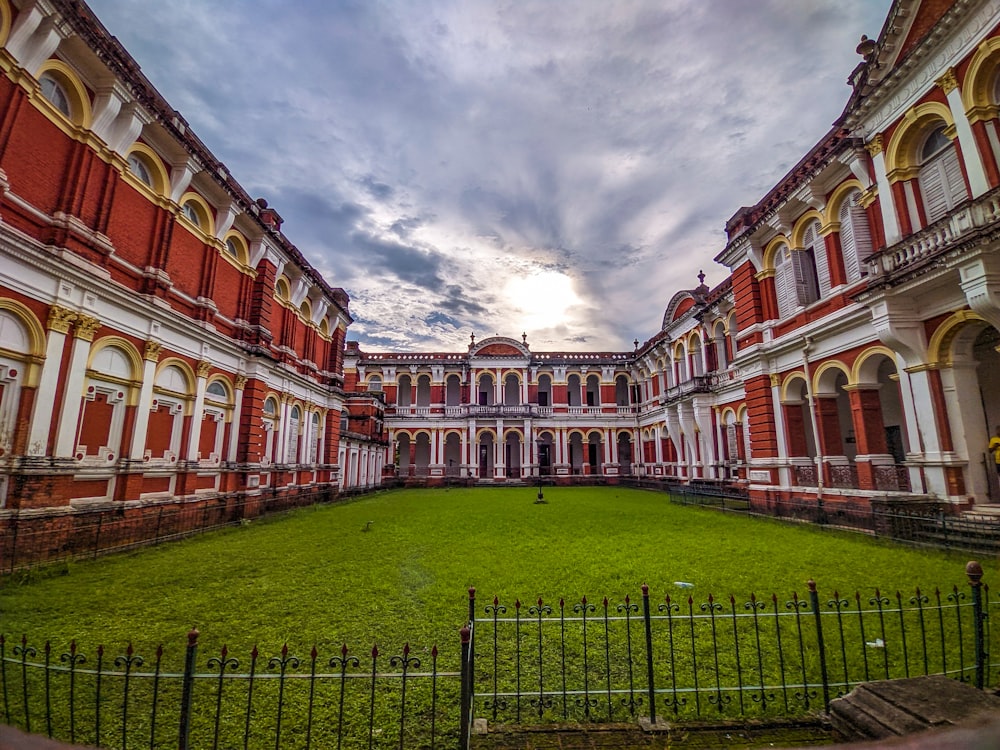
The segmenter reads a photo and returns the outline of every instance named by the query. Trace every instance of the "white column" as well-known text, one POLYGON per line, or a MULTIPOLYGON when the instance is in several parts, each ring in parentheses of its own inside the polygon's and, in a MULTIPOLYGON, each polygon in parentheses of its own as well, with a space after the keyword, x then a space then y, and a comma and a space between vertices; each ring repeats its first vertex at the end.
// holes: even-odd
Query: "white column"
POLYGON ((86 368, 89 357, 93 336, 99 324, 97 320, 88 316, 78 315, 74 324, 74 338, 72 343, 66 382, 63 392, 63 400, 58 422, 55 447, 53 455, 57 457, 71 457, 75 454, 84 385, 86 378, 86 368))
POLYGON ((531 469, 533 462, 534 442, 532 425, 530 419, 526 419, 524 425, 522 445, 521 476, 529 475, 533 473, 531 469))
POLYGON ((882 136, 877 134, 867 146, 872 158, 878 189, 879 201, 887 245, 893 245, 901 239, 901 234, 893 196, 886 172, 884 158, 882 136))
POLYGON ((464 453, 463 456, 467 456, 469 473, 470 476, 478 476, 478 444, 476 440, 475 421, 471 419, 468 429, 468 453, 464 453))
POLYGON ((289 430, 290 410, 288 406, 288 394, 282 394, 280 401, 278 420, 278 439, 276 439, 274 463, 284 464, 288 455, 287 444, 287 438, 289 434, 289 430))
POLYGON ((129 459, 133 461, 140 461, 144 458, 150 412, 152 408, 155 373, 161 347, 159 343, 152 341, 147 341, 145 345, 144 360, 142 379, 138 401, 135 413, 135 422, 129 455, 129 459))
POLYGON ((235 387, 234 406, 232 420, 233 420, 229 429, 229 444, 227 449, 226 460, 230 462, 236 462, 237 451, 240 439, 240 430, 243 398, 245 386, 247 381, 246 377, 242 375, 238 375, 235 380, 235 387))
POLYGON ((195 398, 192 412, 187 459, 189 462, 198 460, 198 454, 203 417, 205 396, 208 373, 211 367, 211 363, 207 361, 202 361, 198 363, 195 398))
POLYGON ((503 421, 499 419, 496 422, 496 438, 494 441, 494 476, 504 476, 506 466, 505 459, 505 439, 503 433, 503 421))
POLYGON ((984 165, 963 105, 961 93, 955 75, 954 69, 950 68, 937 82, 946 95, 953 119, 971 189, 972 197, 978 197, 989 191, 989 186, 986 176, 984 165))
POLYGON ((611 430, 606 428, 603 432, 604 436, 604 461, 605 467, 612 464, 617 464, 617 461, 612 461, 612 449, 611 430))
MULTIPOLYGON (((58 402, 57 389, 65 340, 66 336, 75 317, 75 312, 54 305, 50 310, 47 326, 48 330, 45 361, 41 371, 28 439, 27 454, 31 456, 45 456, 52 422, 52 406, 58 402)), ((76 397, 78 405, 81 397, 78 390, 76 397)), ((69 397, 67 392, 63 398, 69 397)))

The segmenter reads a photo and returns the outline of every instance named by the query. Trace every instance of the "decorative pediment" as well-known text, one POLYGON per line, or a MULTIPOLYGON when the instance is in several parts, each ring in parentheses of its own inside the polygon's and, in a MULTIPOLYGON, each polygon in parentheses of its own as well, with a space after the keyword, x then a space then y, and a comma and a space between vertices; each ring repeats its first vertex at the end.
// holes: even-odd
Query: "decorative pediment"
POLYGON ((531 357, 527 344, 510 338, 497 336, 486 338, 469 346, 469 356, 508 357, 531 357))
POLYGON ((662 324, 660 329, 665 329, 672 323, 678 319, 695 305, 696 301, 694 297, 690 291, 679 291, 672 298, 665 311, 662 324))

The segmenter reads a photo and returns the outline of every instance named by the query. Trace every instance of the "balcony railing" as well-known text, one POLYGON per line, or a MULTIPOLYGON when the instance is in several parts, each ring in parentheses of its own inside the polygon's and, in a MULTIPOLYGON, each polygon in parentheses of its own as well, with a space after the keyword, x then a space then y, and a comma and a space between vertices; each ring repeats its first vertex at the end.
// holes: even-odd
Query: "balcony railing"
POLYGON ((870 257, 867 262, 870 283, 883 282, 920 265, 958 245, 975 234, 979 229, 995 224, 1000 218, 1000 190, 994 190, 979 198, 965 203, 937 222, 870 257))
MULTIPOLYGON (((540 406, 533 404, 508 405, 500 404, 489 405, 464 404, 460 405, 434 406, 389 406, 385 413, 388 418, 426 418, 443 415, 447 418, 465 418, 469 417, 490 418, 517 418, 552 417, 556 412, 554 406, 540 406)), ((599 417, 613 414, 623 418, 635 415, 639 410, 639 406, 606 404, 602 406, 570 406, 564 407, 568 416, 581 417, 599 417)))
POLYGON ((694 376, 688 380, 667 389, 663 395, 664 403, 670 403, 690 395, 711 392, 711 376, 694 376))

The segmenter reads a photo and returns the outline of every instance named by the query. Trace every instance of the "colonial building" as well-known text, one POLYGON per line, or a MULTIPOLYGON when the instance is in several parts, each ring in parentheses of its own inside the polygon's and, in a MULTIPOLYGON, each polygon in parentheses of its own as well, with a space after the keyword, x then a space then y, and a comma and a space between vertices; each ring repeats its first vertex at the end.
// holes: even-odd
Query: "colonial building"
POLYGON ((821 140, 755 205, 738 209, 726 224, 726 247, 694 248, 730 269, 724 283, 678 291, 667 302, 660 330, 629 352, 533 352, 526 337, 474 339, 460 352, 370 352, 344 340, 351 320, 347 295, 318 275, 285 234, 279 213, 244 190, 140 72, 132 58, 79 0, 0 0, 0 523, 59 517, 109 506, 131 512, 161 504, 297 495, 326 496, 398 478, 408 482, 469 481, 621 481, 623 477, 742 486, 758 506, 787 501, 865 506, 875 502, 941 502, 960 508, 1000 499, 987 442, 1000 413, 1000 0, 895 0, 878 39, 863 39, 843 114, 821 140))
POLYGON ((958 507, 1000 500, 988 438, 1000 418, 1000 249, 996 219, 1000 218, 1000 2, 896 0, 876 41, 863 38, 846 108, 831 130, 756 205, 739 209, 726 224, 728 242, 714 257, 731 271, 724 284, 678 292, 667 305, 661 330, 632 352, 613 354, 531 354, 526 345, 504 340, 495 364, 475 344, 463 353, 349 355, 348 380, 384 390, 396 471, 401 477, 455 475, 502 481, 541 474, 663 477, 681 481, 740 482, 757 505, 785 500, 865 506, 873 501, 939 501, 958 507))
POLYGON ((338 461, 343 391, 342 353, 350 318, 347 293, 324 281, 283 233, 281 216, 262 199, 253 199, 142 75, 137 64, 82 3, 65 0, 0 0, 0 459, 0 524, 57 518, 108 506, 135 513, 160 504, 226 498, 245 502, 263 494, 334 494, 343 483, 338 461))
POLYGON ((476 342, 474 336, 466 353, 422 353, 364 354, 355 343, 349 343, 344 365, 348 389, 384 394, 392 453, 387 466, 401 478, 441 479, 446 477, 494 481, 521 480, 545 475, 615 477, 632 474, 633 450, 638 438, 637 409, 631 387, 632 353, 533 353, 526 342, 497 336, 476 342))

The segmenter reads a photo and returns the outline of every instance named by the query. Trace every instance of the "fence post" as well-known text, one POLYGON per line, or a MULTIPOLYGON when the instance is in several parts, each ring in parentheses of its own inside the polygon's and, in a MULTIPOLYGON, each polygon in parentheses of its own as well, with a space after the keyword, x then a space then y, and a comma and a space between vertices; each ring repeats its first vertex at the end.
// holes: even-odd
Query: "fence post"
POLYGON ((656 725, 655 690, 652 645, 651 621, 649 597, 649 588, 647 584, 643 584, 642 586, 644 629, 645 627, 646 656, 647 678, 649 710, 650 714, 650 725, 656 725))
POLYGON ((968 577, 971 589, 974 624, 975 654, 975 687, 982 690, 984 686, 984 677, 986 669, 986 659, 983 622, 984 618, 982 599, 982 583, 983 569, 978 561, 969 561, 966 566, 965 571, 968 577))
POLYGON ((185 666, 182 687, 180 714, 179 739, 178 750, 188 750, 189 742, 191 711, 193 684, 196 662, 197 640, 200 632, 193 627, 188 634, 188 641, 186 651, 185 666))
POLYGON ((820 666, 823 692, 824 708, 828 711, 830 702, 829 689, 829 683, 822 626, 819 598, 816 583, 813 579, 809 579, 807 583, 809 591, 810 602, 814 617, 820 661, 820 666))
POLYGON ((471 723, 473 677, 471 667, 471 623, 460 629, 461 643, 461 675, 460 679, 461 685, 460 712, 460 750, 469 750, 471 723))

